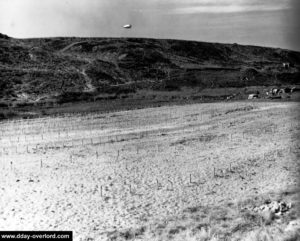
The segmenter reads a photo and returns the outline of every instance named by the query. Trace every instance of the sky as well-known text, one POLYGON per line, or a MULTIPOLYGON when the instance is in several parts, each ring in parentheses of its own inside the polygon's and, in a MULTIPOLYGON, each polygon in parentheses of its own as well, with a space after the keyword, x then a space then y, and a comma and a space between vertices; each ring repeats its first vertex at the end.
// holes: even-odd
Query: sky
POLYGON ((68 36, 89 37, 139 37, 180 39, 226 43, 235 43, 286 48, 300 51, 300 26, 297 20, 300 7, 299 0, 0 0, 0 32, 16 38, 68 36), (124 24, 132 24, 132 29, 123 29, 124 24))

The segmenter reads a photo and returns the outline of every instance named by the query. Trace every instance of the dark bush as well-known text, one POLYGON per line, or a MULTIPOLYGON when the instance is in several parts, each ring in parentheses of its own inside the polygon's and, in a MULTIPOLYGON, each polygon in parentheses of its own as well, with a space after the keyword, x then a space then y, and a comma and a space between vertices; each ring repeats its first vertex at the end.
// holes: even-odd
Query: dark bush
POLYGON ((0 112, 0 120, 9 119, 15 118, 16 117, 20 115, 16 112, 12 110, 9 110, 7 111, 0 112))
POLYGON ((0 112, 0 120, 2 120, 6 119, 6 115, 5 114, 0 112))
POLYGON ((34 106, 34 103, 32 102, 18 102, 14 104, 14 107, 27 107, 34 106))
POLYGON ((4 108, 8 108, 9 106, 9 104, 4 102, 0 102, 0 109, 1 107, 4 108))

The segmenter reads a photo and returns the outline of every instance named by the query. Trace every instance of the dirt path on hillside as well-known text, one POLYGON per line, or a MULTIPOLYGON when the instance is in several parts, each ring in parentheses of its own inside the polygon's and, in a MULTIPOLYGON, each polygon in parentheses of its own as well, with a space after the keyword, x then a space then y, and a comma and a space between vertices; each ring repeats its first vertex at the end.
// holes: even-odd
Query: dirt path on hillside
POLYGON ((86 74, 86 69, 82 69, 80 73, 84 76, 85 84, 86 88, 83 90, 86 92, 92 92, 96 90, 96 88, 92 85, 92 81, 90 77, 86 74))

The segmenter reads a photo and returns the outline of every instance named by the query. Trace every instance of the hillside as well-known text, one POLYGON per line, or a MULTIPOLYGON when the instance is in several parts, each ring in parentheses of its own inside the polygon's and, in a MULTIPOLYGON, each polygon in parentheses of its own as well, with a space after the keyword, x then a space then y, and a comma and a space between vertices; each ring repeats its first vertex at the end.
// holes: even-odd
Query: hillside
POLYGON ((300 52, 279 49, 253 46, 244 46, 236 44, 227 44, 174 40, 145 39, 131 38, 74 38, 13 39, 1 33, 0 38, 0 103, 1 107, 10 106, 43 105, 49 104, 53 105, 80 100, 90 101, 126 98, 133 98, 135 94, 141 91, 178 92, 188 89, 197 90, 197 93, 207 93, 217 91, 221 89, 239 89, 251 86, 286 86, 299 84, 300 52), (284 62, 290 62, 290 68, 283 68, 284 62))

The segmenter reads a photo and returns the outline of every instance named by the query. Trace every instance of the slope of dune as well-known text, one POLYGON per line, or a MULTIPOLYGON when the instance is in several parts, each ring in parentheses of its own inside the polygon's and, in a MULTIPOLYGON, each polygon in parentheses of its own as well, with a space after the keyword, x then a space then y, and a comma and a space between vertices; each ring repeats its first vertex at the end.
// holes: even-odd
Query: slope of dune
POLYGON ((119 98, 124 94, 126 99, 129 93, 135 93, 141 90, 150 91, 181 91, 185 88, 191 88, 200 91, 208 88, 212 90, 220 88, 242 88, 252 86, 283 86, 299 84, 300 52, 255 46, 244 46, 236 44, 228 44, 175 40, 128 38, 64 38, 16 39, 0 34, 0 104, 14 107, 14 103, 43 103, 51 101, 55 103, 73 102, 77 100, 94 100, 105 96, 111 98, 119 98), (291 63, 289 68, 282 67, 285 62, 291 63))

